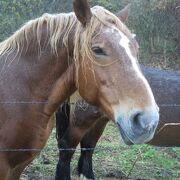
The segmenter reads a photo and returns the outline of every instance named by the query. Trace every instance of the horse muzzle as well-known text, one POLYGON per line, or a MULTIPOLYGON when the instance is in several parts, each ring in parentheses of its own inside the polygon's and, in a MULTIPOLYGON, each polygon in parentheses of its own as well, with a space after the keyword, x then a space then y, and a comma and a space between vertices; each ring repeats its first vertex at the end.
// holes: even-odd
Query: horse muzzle
POLYGON ((150 112, 138 112, 140 111, 133 113, 129 118, 125 118, 122 116, 117 116, 116 121, 118 127, 121 135, 124 142, 129 145, 132 144, 138 144, 145 143, 151 140, 153 137, 159 121, 159 113, 158 111, 150 112))

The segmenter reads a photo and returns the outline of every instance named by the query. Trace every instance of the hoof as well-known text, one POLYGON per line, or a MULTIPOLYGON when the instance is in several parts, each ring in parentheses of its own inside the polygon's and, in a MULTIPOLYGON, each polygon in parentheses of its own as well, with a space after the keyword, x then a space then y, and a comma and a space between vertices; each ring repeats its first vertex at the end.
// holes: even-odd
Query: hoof
POLYGON ((94 179, 89 179, 82 174, 80 174, 80 180, 92 180, 94 179))

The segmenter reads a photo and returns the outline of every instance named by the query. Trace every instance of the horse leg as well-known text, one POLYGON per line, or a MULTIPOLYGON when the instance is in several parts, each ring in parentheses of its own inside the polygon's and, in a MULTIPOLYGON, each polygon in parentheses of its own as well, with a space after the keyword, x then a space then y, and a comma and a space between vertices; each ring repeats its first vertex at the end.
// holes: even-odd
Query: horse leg
POLYGON ((86 129, 81 129, 77 127, 71 126, 67 128, 67 130, 63 137, 62 137, 58 143, 59 144, 58 146, 60 150, 59 151, 59 160, 56 169, 56 175, 55 179, 58 180, 70 180, 70 165, 71 159, 75 151, 76 146, 77 146, 83 137, 84 135, 87 131, 86 129))
POLYGON ((26 163, 28 162, 24 163, 23 165, 19 166, 12 170, 7 179, 8 180, 19 180, 21 175, 21 174, 25 168, 30 162, 26 163))
POLYGON ((59 159, 56 170, 56 180, 60 179, 63 180, 69 180, 70 178, 70 164, 72 156, 74 153, 76 147, 90 127, 97 121, 99 116, 101 116, 101 114, 96 111, 96 107, 89 106, 86 110, 77 107, 74 112, 72 117, 71 115, 71 122, 70 119, 70 114, 66 113, 66 120, 65 119, 63 114, 64 110, 62 112, 61 110, 62 116, 56 117, 56 123, 58 120, 59 126, 65 127, 67 128, 57 128, 58 131, 63 131, 61 130, 66 131, 60 134, 64 136, 62 138, 58 138, 58 147, 60 148, 59 155, 59 159), (68 121, 69 122, 69 126, 68 127, 63 125, 63 123, 68 123, 63 121, 68 121), (62 150, 64 149, 74 149, 72 150, 62 150), (91 112, 89 113, 86 112, 91 112))
MULTIPOLYGON (((62 149, 66 148, 66 139, 68 135, 68 132, 66 133, 67 130, 70 122, 69 118, 70 112, 70 106, 68 103, 68 99, 66 102, 61 105, 56 113, 56 138, 58 143, 58 147, 59 149, 64 148, 62 149)), ((66 163, 65 165, 63 164, 63 159, 68 159, 69 154, 71 156, 69 153, 59 151, 59 160, 56 169, 56 173, 55 178, 56 180, 63 179, 70 179, 70 163, 68 163, 68 160, 64 160, 66 163)))
POLYGON ((66 100, 58 109, 55 115, 56 119, 55 117, 56 121, 56 136, 57 142, 60 142, 61 137, 62 138, 66 131, 68 127, 70 122, 69 117, 70 113, 70 109, 69 100, 66 100))
POLYGON ((12 168, 7 161, 0 158, 0 180, 19 180, 21 174, 25 168, 28 164, 28 162, 26 165, 19 167, 12 168))
POLYGON ((13 171, 9 177, 8 176, 8 180, 19 180, 22 172, 23 172, 23 171, 25 167, 19 167, 21 168, 16 168, 18 169, 14 170, 13 171))
POLYGON ((64 134, 63 138, 59 139, 58 142, 59 154, 59 158, 58 163, 56 169, 56 173, 55 180, 70 180, 70 162, 71 158, 74 153, 74 150, 70 151, 66 150, 68 151, 63 151, 60 149, 67 149, 72 148, 70 143, 68 141, 69 137, 68 135, 69 131, 68 131, 64 134))
POLYGON ((7 161, 1 159, 0 168, 0 180, 17 180, 19 179, 22 172, 26 166, 27 164, 23 166, 19 166, 18 168, 11 168, 9 164, 8 162, 7 164, 7 161))
POLYGON ((96 145, 106 126, 108 121, 109 121, 108 119, 104 117, 105 118, 100 118, 93 126, 85 135, 81 141, 81 148, 91 148, 88 150, 81 150, 81 154, 78 163, 78 173, 80 177, 80 179, 94 179, 94 175, 92 165, 92 156, 94 151, 93 148, 95 148, 96 145))
POLYGON ((9 165, 6 160, 2 157, 0 155, 0 180, 7 180, 8 177, 10 173, 11 169, 9 165))

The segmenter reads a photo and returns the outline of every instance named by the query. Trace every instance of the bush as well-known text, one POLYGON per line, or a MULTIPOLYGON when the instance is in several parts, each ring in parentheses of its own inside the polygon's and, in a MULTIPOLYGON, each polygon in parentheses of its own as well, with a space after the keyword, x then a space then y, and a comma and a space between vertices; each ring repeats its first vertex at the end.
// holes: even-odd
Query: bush
MULTIPOLYGON (((127 0, 91 0, 91 4, 96 5, 96 4, 101 5, 105 7, 113 12, 117 12, 130 2, 132 4, 130 9, 132 9, 128 24, 131 30, 137 34, 137 38, 139 42, 142 51, 143 59, 147 59, 146 61, 153 63, 151 64, 161 63, 165 63, 164 67, 169 66, 177 67, 176 64, 180 65, 179 52, 180 54, 180 21, 179 16, 180 10, 175 8, 178 3, 178 0, 133 0, 135 1, 127 0)), ((7 0, 1 0, 0 3, 0 41, 4 40, 7 37, 11 34, 17 29, 25 22, 30 19, 37 17, 41 15, 45 12, 56 13, 71 11, 72 9, 72 0, 7 0)))

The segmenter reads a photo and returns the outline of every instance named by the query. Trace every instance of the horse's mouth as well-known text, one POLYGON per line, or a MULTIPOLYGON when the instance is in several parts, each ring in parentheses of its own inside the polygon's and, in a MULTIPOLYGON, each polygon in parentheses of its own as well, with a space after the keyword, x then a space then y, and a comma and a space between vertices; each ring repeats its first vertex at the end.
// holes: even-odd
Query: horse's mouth
POLYGON ((128 137, 124 132, 119 123, 117 123, 117 125, 119 129, 121 136, 123 140, 126 145, 130 145, 134 144, 128 137))

